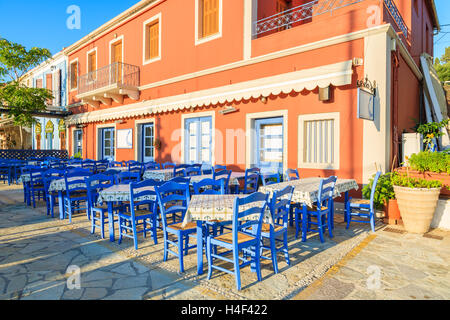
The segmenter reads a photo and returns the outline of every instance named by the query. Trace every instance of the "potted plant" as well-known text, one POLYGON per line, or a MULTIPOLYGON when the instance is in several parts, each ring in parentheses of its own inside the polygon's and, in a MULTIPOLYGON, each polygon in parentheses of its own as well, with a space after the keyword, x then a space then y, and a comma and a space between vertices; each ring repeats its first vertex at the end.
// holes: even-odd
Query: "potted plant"
POLYGON ((422 124, 418 126, 416 131, 422 135, 425 146, 425 151, 435 151, 437 147, 435 143, 438 138, 444 135, 442 129, 447 127, 449 123, 450 119, 446 119, 440 122, 434 122, 430 123, 422 124))
POLYGON ((428 180, 417 178, 413 178, 407 175, 401 174, 392 174, 392 181, 394 188, 395 196, 397 200, 402 219, 406 230, 411 233, 423 234, 429 231, 430 225, 435 213, 439 196, 442 186, 442 181, 428 180))
MULTIPOLYGON (((398 224, 401 219, 400 213, 398 207, 397 201, 395 198, 395 194, 392 182, 392 173, 387 173, 380 176, 375 190, 374 203, 376 210, 384 210, 384 218, 386 223, 391 224, 398 224)), ((362 193, 364 198, 369 199, 371 195, 372 186, 375 178, 371 178, 368 185, 363 188, 362 193)))

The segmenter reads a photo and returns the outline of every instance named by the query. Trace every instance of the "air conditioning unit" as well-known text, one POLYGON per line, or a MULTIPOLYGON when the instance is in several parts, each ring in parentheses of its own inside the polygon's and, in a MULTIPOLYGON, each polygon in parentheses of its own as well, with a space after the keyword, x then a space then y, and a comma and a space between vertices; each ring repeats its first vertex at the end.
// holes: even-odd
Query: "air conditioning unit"
POLYGON ((421 134, 417 133, 403 133, 402 138, 402 146, 403 154, 402 163, 406 163, 406 157, 410 157, 412 154, 416 154, 422 151, 423 151, 423 139, 421 134))

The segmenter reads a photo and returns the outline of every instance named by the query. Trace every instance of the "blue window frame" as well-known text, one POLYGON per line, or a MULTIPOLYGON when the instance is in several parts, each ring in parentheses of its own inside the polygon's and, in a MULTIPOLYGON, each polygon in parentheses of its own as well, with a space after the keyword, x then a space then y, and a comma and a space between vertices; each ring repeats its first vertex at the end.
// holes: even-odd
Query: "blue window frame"
POLYGON ((255 120, 256 138, 256 153, 254 157, 256 162, 256 166, 260 168, 263 173, 283 173, 284 153, 284 121, 282 116, 278 118, 272 118, 255 120))
POLYGON ((199 118, 191 118, 185 120, 185 162, 189 164, 198 163, 212 164, 212 117, 203 117, 199 118))
POLYGON ((114 160, 115 158, 115 129, 113 128, 103 128, 105 129, 101 129, 100 135, 101 147, 101 160, 114 160))
POLYGON ((154 124, 152 123, 150 124, 145 124, 141 126, 141 161, 145 163, 153 161, 155 161, 155 149, 154 145, 155 141, 154 128, 154 124))

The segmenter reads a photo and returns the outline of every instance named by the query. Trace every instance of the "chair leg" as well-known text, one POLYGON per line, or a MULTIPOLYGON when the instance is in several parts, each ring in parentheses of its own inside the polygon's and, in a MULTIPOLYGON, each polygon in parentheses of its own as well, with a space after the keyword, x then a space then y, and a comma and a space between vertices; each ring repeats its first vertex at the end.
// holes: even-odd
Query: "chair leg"
POLYGON ((183 243, 183 237, 180 232, 178 235, 178 255, 179 261, 180 273, 184 273, 184 257, 183 250, 184 252, 183 243))
POLYGON ((209 237, 208 236, 206 246, 206 250, 208 265, 208 275, 207 279, 210 280, 211 280, 213 268, 212 269, 213 262, 212 255, 211 238, 209 237))
POLYGON ((134 244, 135 250, 138 250, 138 237, 136 227, 136 221, 132 221, 132 225, 133 233, 134 244))
POLYGON ((96 221, 96 215, 95 211, 92 211, 91 216, 91 234, 95 234, 96 224, 95 225, 96 221))
POLYGON ((276 274, 278 274, 278 266, 277 255, 276 242, 275 235, 272 234, 270 238, 270 242, 272 259, 273 267, 275 275, 276 274))
POLYGON ((375 216, 374 212, 371 212, 370 215, 370 222, 371 228, 373 233, 375 233, 375 216))
POLYGON ((351 211, 350 202, 347 202, 346 205, 346 216, 347 224, 346 229, 348 230, 350 226, 351 220, 351 211))
POLYGON ((305 205, 303 205, 302 222, 302 242, 306 242, 307 240, 308 223, 309 219, 307 209, 305 205))
POLYGON ((236 280, 237 290, 240 291, 241 289, 241 281, 240 272, 239 253, 238 248, 235 247, 233 251, 234 259, 234 271, 236 280))

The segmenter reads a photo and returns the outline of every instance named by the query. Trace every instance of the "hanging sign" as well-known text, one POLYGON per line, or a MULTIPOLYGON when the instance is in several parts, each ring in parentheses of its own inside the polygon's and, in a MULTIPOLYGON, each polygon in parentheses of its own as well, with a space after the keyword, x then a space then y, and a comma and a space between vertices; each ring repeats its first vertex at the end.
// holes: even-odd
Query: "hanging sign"
POLYGON ((357 80, 358 92, 358 97, 357 102, 358 100, 357 117, 360 119, 374 121, 375 117, 375 109, 376 87, 376 82, 372 83, 366 76, 365 80, 357 80))

